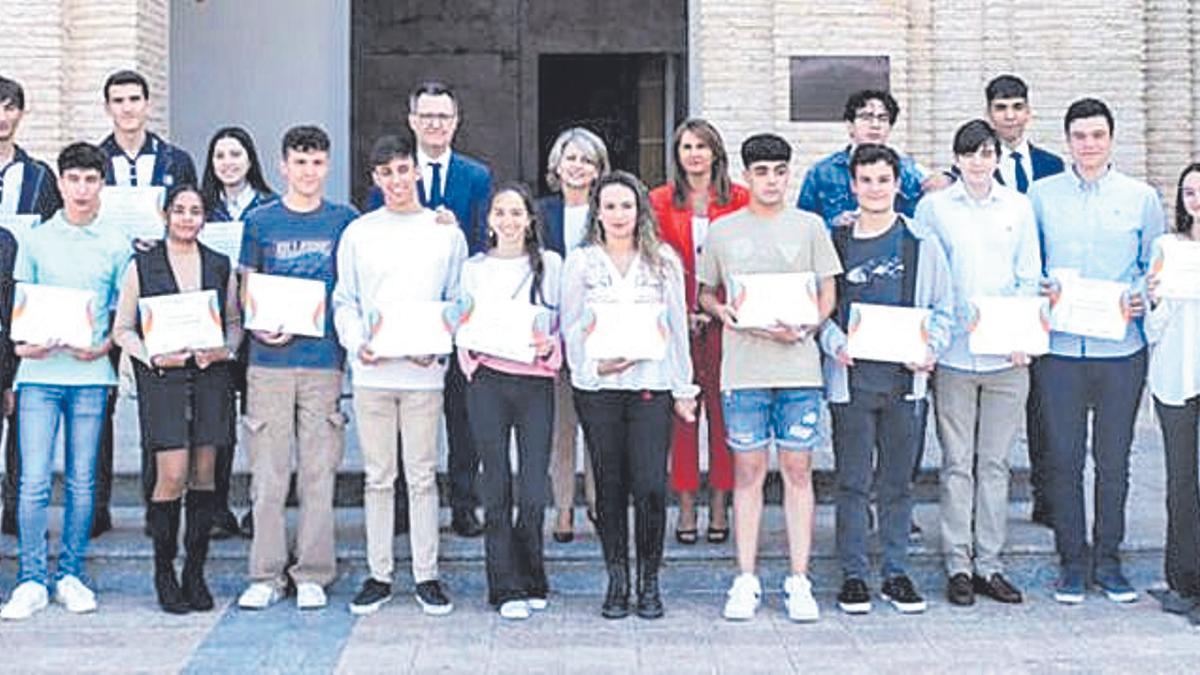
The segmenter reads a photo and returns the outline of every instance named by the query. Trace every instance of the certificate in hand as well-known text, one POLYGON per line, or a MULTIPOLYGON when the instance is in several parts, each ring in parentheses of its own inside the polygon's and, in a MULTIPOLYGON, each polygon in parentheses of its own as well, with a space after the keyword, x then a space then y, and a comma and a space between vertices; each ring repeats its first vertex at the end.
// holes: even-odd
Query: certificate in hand
POLYGON ((198 238, 201 243, 214 250, 227 256, 235 267, 239 262, 244 225, 242 221, 233 221, 229 222, 206 222, 198 238))
POLYGON ((216 291, 211 290, 139 298, 138 306, 142 336, 147 352, 151 357, 183 350, 210 349, 225 346, 220 307, 216 291))
POLYGON ((899 363, 924 363, 928 357, 928 329, 931 313, 930 309, 861 303, 851 303, 847 325, 847 354, 854 359, 899 363))
POLYGON ((18 249, 23 245, 24 239, 40 220, 40 216, 36 214, 18 215, 0 215, 0 226, 9 231, 17 241, 18 245, 18 249))
POLYGON ((155 240, 164 238, 165 225, 162 211, 166 189, 160 186, 105 186, 101 192, 100 218, 118 224, 131 239, 155 240))
POLYGON ((453 347, 452 335, 457 324, 458 310, 453 303, 438 301, 421 301, 404 300, 392 302, 380 302, 368 312, 367 323, 369 334, 368 345, 377 357, 393 358, 450 354, 453 347))
POLYGON ((1162 298, 1181 299, 1200 299, 1200 242, 1182 240, 1174 236, 1166 236, 1159 239, 1159 248, 1151 264, 1151 272, 1157 276, 1158 282, 1157 295, 1162 298))
POLYGON ((1052 309, 1052 328, 1056 331, 1100 339, 1119 340, 1125 337, 1130 319, 1123 302, 1128 289, 1126 283, 1085 278, 1067 270, 1051 272, 1059 282, 1061 291, 1057 302, 1052 309))
POLYGON ((544 307, 506 298, 490 298, 478 300, 465 294, 461 302, 463 310, 455 340, 459 347, 521 363, 532 364, 537 356, 534 341, 540 337, 548 337, 550 330, 550 314, 544 307))
POLYGON ((244 314, 244 325, 247 329, 323 338, 325 333, 326 317, 326 287, 322 281, 285 276, 256 273, 249 273, 247 277, 243 298, 244 314))
POLYGON ((11 337, 14 342, 23 342, 35 345, 45 345, 56 343, 83 349, 92 347, 95 325, 93 309, 96 297, 93 292, 80 289, 23 283, 18 283, 15 288, 11 328, 11 337))
POLYGON ((781 323, 792 326, 815 325, 819 323, 816 276, 812 272, 792 273, 736 274, 731 277, 728 292, 731 304, 737 314, 737 328, 769 328, 781 323))
POLYGON ((585 354, 587 359, 594 360, 623 358, 631 361, 644 360, 656 361, 665 358, 667 343, 670 332, 666 307, 661 303, 614 302, 589 304, 582 317, 585 354))
POLYGON ((970 301, 971 314, 967 325, 970 353, 978 355, 994 355, 1007 356, 1017 352, 1033 355, 1040 355, 1049 352, 1050 312, 1048 298, 1020 296, 977 296, 970 301))

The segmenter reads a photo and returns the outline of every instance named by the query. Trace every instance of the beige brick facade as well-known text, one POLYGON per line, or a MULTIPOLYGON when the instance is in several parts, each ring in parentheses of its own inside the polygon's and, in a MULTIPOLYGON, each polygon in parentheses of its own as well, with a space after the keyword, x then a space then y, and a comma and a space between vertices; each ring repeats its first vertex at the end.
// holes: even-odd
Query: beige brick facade
POLYGON ((51 161, 63 145, 78 140, 98 141, 109 132, 110 122, 104 111, 102 85, 108 74, 122 68, 134 68, 147 77, 151 88, 151 128, 168 133, 168 0, 4 0, 0 7, 0 74, 20 81, 26 90, 27 110, 17 141, 36 156, 51 161))

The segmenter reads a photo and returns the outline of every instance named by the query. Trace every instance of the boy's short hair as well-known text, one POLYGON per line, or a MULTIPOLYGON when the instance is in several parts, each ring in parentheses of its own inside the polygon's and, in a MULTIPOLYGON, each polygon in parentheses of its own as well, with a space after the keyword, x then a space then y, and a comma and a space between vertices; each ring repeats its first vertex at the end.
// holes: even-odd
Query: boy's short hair
POLYGON ((848 99, 844 108, 843 117, 845 121, 853 123, 859 110, 866 107, 870 100, 878 100, 883 104, 889 115, 889 124, 894 126, 898 118, 900 111, 899 105, 893 96, 888 91, 867 89, 853 93, 848 99))
POLYGON ((1003 74, 996 77, 989 82, 985 89, 986 100, 989 105, 996 99, 1021 99, 1028 100, 1028 87, 1022 79, 1012 74, 1003 74))
POLYGON ((1064 131, 1068 134, 1071 123, 1078 119, 1100 116, 1105 118, 1110 135, 1114 132, 1115 128, 1114 118, 1107 104, 1097 98, 1085 98, 1076 101, 1070 105, 1064 117, 1064 131))
POLYGON ((457 114, 458 106, 457 98, 451 88, 446 84, 440 81, 431 80, 420 83, 410 92, 408 100, 409 108, 410 113, 415 113, 418 99, 421 95, 434 96, 439 96, 443 95, 448 96, 451 100, 457 114))
POLYGON ((877 144, 863 144, 856 147, 850 158, 850 169, 852 178, 857 178, 857 170, 859 166, 869 166, 883 161, 891 167, 894 177, 899 180, 900 172, 900 158, 897 152, 888 146, 877 144))
POLYGON ((327 133, 319 127, 311 125, 301 125, 292 127, 284 134, 281 145, 281 155, 286 160, 288 151, 305 152, 328 152, 331 145, 330 139, 327 133))
POLYGON ((748 168, 756 162, 789 162, 792 154, 791 146, 785 139, 778 135, 769 133, 760 133, 749 137, 741 144, 740 153, 744 167, 748 168))
POLYGON ((106 104, 110 99, 110 91, 113 86, 121 85, 134 84, 139 85, 142 91, 143 97, 148 100, 150 97, 150 92, 147 80, 140 74, 132 70, 125 69, 114 72, 106 79, 103 91, 106 104))
POLYGON ((371 168, 385 165, 397 158, 409 158, 415 162, 415 143, 411 133, 391 134, 380 137, 373 145, 369 156, 371 168))
POLYGON ((104 151, 97 146, 86 142, 75 142, 64 148, 59 154, 57 160, 58 171, 60 176, 69 170, 75 169, 94 170, 98 172, 103 179, 106 175, 106 169, 108 162, 108 157, 104 151))
POLYGON ((993 146, 997 155, 1001 153, 1000 140, 992 126, 982 119, 974 119, 964 124, 957 130, 953 142, 953 151, 956 156, 975 154, 985 143, 993 146))
POLYGON ((24 91, 22 85, 16 81, 2 76, 0 76, 0 104, 10 103, 19 110, 25 110, 25 100, 24 91))

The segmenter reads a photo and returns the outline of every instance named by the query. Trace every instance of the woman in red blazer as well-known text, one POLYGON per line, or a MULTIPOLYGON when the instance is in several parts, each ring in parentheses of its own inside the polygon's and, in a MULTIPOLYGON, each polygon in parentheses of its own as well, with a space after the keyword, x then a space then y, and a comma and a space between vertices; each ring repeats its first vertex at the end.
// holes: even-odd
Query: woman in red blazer
MULTIPOLYGON (((707 541, 718 544, 727 540, 729 531, 726 508, 727 498, 734 485, 732 461, 726 443, 720 395, 721 325, 710 323, 710 317, 699 310, 697 302, 696 261, 711 221, 747 205, 749 194, 745 187, 731 183, 727 155, 720 133, 704 119, 689 119, 679 126, 673 137, 675 180, 650 192, 650 200, 660 225, 662 240, 671 245, 683 260, 691 331, 691 352, 696 381, 702 389, 700 401, 707 413, 709 438, 709 458, 710 511, 707 541)), ((698 422, 688 423, 676 418, 671 459, 672 486, 679 496, 680 511, 675 538, 682 544, 695 544, 698 536, 695 496, 699 488, 698 422)))

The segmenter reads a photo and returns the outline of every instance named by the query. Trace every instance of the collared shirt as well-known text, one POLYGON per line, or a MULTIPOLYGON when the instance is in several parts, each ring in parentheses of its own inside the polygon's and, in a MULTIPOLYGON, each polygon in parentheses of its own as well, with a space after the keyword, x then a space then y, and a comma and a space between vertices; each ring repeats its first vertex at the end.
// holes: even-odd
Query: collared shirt
POLYGON ((230 200, 226 192, 222 191, 221 195, 226 211, 232 221, 236 221, 241 220, 246 211, 255 201, 258 195, 255 189, 248 185, 246 185, 230 200))
POLYGON ((999 173, 1005 185, 1015 189, 1017 185, 1016 176, 1016 161, 1012 154, 1018 151, 1021 155, 1021 163, 1029 184, 1033 184, 1034 178, 1030 146, 1027 138, 1023 138, 1016 148, 1011 148, 1006 145, 1002 145, 1002 152, 998 167, 999 173))
POLYGON ((1037 225, 1030 202, 1014 189, 994 182, 988 195, 979 200, 971 196, 960 180, 947 189, 924 198, 917 210, 915 228, 921 232, 929 232, 939 240, 948 258, 955 297, 955 321, 950 345, 938 361, 942 365, 971 372, 990 372, 1002 370, 1012 365, 1008 357, 971 355, 966 327, 970 316, 969 303, 976 296, 1038 295, 1041 270, 1037 225))
MULTIPOLYGON (((119 228, 105 225, 98 219, 85 226, 72 225, 66 220, 63 212, 59 211, 48 221, 30 232, 19 249, 14 274, 15 280, 38 284, 74 288, 93 292, 96 297, 93 306, 93 345, 100 342, 108 335, 110 313, 115 307, 122 275, 130 256, 128 241, 117 234, 119 228)), ((62 351, 43 359, 23 359, 17 372, 16 383, 76 386, 99 385, 115 385, 117 380, 109 359, 105 357, 83 362, 62 351)))
POLYGON ((168 188, 181 184, 198 184, 194 164, 189 154, 180 148, 172 145, 152 132, 146 132, 146 139, 136 155, 131 157, 117 142, 114 135, 109 136, 99 145, 110 158, 110 166, 106 181, 108 185, 123 186, 162 186, 168 188))
MULTIPOLYGON (((1135 292, 1142 292, 1154 239, 1164 232, 1165 216, 1159 197, 1153 187, 1111 168, 1096 181, 1084 181, 1074 169, 1034 182, 1028 193, 1038 223, 1043 255, 1043 272, 1061 268, 1077 269, 1083 278, 1124 282, 1135 292)), ((1051 333, 1051 354, 1079 358, 1110 358, 1132 355, 1145 345, 1140 321, 1133 321, 1122 340, 1107 340, 1057 332, 1051 333)))
MULTIPOLYGON (((819 214, 828 227, 833 227, 838 217, 845 212, 855 212, 859 206, 851 188, 850 159, 852 148, 848 147, 830 155, 811 167, 805 177, 797 203, 797 208, 819 214)), ((901 159, 900 186, 895 203, 896 211, 911 218, 923 193, 922 186, 923 173, 912 157, 904 155, 901 159)))
POLYGON ((420 169, 425 199, 428 200, 432 194, 433 167, 432 163, 436 162, 440 164, 440 193, 445 199, 446 193, 446 184, 449 166, 453 150, 447 149, 440 157, 431 157, 418 148, 417 153, 417 159, 420 169))

